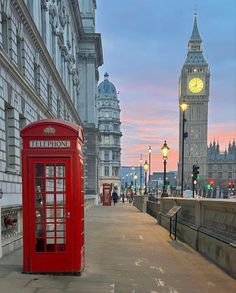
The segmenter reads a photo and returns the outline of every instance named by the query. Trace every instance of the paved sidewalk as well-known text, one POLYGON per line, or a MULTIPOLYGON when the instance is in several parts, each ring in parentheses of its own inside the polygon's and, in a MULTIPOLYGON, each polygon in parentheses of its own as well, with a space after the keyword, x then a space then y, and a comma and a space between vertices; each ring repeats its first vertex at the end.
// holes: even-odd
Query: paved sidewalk
POLYGON ((186 245, 178 241, 170 240, 168 231, 156 224, 155 219, 148 215, 140 212, 130 204, 126 203, 119 203, 115 206, 107 207, 100 206, 92 208, 86 211, 86 267, 81 276, 63 276, 22 274, 22 250, 18 250, 0 260, 0 293, 60 293, 64 292, 81 293, 201 293, 207 292, 211 293, 236 292, 236 281, 210 262, 186 245))

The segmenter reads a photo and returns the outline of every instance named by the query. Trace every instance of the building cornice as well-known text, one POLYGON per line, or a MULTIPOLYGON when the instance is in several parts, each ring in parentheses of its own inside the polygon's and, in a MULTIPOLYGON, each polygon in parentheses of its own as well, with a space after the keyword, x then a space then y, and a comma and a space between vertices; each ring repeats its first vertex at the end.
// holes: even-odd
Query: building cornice
POLYGON ((96 54, 97 65, 98 67, 102 65, 103 63, 103 54, 102 47, 101 34, 99 33, 85 33, 84 36, 83 40, 80 41, 85 42, 94 42, 95 46, 96 54))
POLYGON ((70 110, 73 114, 76 121, 79 125, 82 125, 82 122, 77 111, 76 111, 74 106, 67 91, 61 78, 47 49, 31 16, 23 0, 12 0, 12 4, 15 8, 19 14, 19 15, 29 34, 33 42, 40 54, 47 67, 48 71, 49 71, 53 78, 57 83, 57 86, 61 89, 63 96, 66 101, 68 106, 69 106, 70 110))

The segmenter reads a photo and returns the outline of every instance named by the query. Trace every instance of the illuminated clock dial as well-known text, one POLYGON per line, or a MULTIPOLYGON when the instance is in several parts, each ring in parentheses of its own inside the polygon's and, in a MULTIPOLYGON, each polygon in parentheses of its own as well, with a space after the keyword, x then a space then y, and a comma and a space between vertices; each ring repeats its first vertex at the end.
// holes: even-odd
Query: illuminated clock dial
POLYGON ((194 77, 196 78, 192 78, 189 82, 188 84, 189 90, 193 93, 198 93, 202 91, 204 86, 204 83, 202 79, 200 78, 194 77))

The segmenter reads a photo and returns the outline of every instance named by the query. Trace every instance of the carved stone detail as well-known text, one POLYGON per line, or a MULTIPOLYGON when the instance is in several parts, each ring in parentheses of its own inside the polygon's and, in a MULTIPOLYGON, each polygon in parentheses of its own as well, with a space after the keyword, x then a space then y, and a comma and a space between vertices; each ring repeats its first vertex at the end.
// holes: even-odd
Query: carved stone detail
POLYGON ((52 26, 54 32, 56 32, 56 28, 58 27, 58 8, 56 4, 55 5, 56 0, 53 0, 53 2, 54 3, 50 4, 49 9, 50 22, 52 26))
POLYGON ((60 1, 59 4, 59 20, 62 28, 64 29, 67 21, 66 13, 66 9, 65 6, 64 1, 60 1))

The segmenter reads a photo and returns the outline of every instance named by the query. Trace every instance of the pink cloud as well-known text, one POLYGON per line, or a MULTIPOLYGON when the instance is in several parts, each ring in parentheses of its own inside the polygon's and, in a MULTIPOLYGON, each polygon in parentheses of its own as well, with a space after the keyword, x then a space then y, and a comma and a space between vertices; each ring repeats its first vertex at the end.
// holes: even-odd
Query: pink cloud
MULTIPOLYGON (((137 166, 139 165, 140 155, 143 154, 144 160, 148 158, 148 146, 151 145, 153 150, 152 155, 152 171, 162 171, 163 166, 161 150, 164 140, 167 140, 167 143, 170 148, 168 163, 168 170, 177 170, 177 166, 179 153, 179 142, 178 144, 179 137, 178 120, 174 125, 172 121, 167 120, 169 119, 158 120, 150 118, 149 121, 147 116, 147 120, 141 119, 136 119, 132 121, 127 120, 127 124, 123 123, 122 152, 122 165, 132 165, 137 166)), ((222 152, 227 147, 229 142, 236 138, 236 131, 231 123, 220 123, 209 126, 208 145, 214 140, 219 141, 222 152)))

